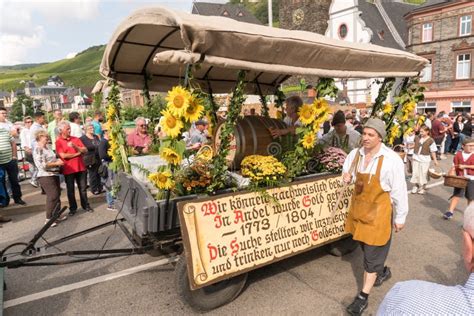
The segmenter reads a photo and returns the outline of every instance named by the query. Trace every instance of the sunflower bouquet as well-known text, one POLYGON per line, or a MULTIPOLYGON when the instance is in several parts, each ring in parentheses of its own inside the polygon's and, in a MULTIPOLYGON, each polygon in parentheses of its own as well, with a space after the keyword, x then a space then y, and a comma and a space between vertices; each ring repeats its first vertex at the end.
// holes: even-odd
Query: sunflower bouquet
POLYGON ((327 101, 323 98, 316 98, 312 104, 304 104, 298 112, 300 122, 302 126, 298 127, 296 131, 298 142, 295 147, 294 151, 286 152, 283 158, 283 162, 287 168, 289 177, 294 177, 302 174, 305 172, 306 164, 311 158, 315 150, 315 146, 317 139, 317 134, 321 126, 328 118, 330 109, 327 101))
POLYGON ((169 91, 166 100, 167 102, 166 109, 162 111, 163 118, 160 123, 161 128, 167 136, 160 148, 160 157, 166 161, 169 165, 175 168, 181 164, 187 146, 182 138, 182 133, 190 128, 192 123, 200 119, 204 112, 203 100, 182 86, 176 86, 169 91))
POLYGON ((241 164, 241 170, 242 176, 250 178, 251 182, 257 186, 262 187, 274 186, 278 184, 285 177, 286 173, 286 167, 273 156, 251 155, 244 158, 241 164))

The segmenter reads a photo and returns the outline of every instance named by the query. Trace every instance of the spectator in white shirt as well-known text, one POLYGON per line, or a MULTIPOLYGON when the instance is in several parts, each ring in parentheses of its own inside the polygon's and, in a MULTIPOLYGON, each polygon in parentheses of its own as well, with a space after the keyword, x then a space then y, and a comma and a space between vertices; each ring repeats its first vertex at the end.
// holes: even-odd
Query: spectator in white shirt
POLYGON ((69 114, 69 118, 71 130, 71 136, 73 136, 79 138, 84 134, 81 128, 81 117, 79 113, 77 112, 72 112, 69 114))
POLYGON ((20 133, 20 139, 21 147, 24 152, 24 156, 30 167, 31 177, 30 184, 35 187, 38 187, 37 178, 37 169, 34 162, 32 150, 31 145, 31 128, 33 121, 32 116, 26 116, 23 121, 24 125, 20 133))

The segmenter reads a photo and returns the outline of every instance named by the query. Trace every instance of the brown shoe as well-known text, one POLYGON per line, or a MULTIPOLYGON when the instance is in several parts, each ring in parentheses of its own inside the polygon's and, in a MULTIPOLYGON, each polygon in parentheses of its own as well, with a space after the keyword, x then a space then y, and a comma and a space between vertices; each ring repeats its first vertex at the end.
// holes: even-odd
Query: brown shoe
POLYGON ((7 218, 0 215, 0 223, 6 223, 11 221, 12 220, 11 218, 7 218))

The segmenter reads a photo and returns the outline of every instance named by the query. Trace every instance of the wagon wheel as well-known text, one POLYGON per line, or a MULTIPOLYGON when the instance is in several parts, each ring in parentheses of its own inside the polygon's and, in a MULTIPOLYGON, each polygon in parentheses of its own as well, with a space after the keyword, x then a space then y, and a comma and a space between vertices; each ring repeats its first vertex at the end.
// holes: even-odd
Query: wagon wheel
POLYGON ((356 249, 358 245, 357 241, 354 241, 351 236, 345 238, 329 244, 326 247, 326 251, 330 254, 337 257, 341 257, 352 252, 356 249))
POLYGON ((246 283, 248 274, 246 273, 237 276, 199 289, 192 291, 190 287, 188 276, 186 260, 183 254, 181 255, 175 267, 175 283, 178 295, 180 296, 181 300, 189 305, 194 309, 198 311, 208 311, 228 303, 235 299, 242 291, 246 283))

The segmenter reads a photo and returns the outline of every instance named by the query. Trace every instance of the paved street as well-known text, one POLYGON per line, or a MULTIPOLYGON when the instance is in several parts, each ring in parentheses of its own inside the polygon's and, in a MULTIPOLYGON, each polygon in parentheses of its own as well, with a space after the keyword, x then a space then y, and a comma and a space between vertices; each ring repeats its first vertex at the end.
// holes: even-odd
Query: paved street
MULTIPOLYGON (((82 263, 67 266, 37 267, 5 270, 8 289, 5 293, 5 315, 70 315, 81 314, 134 315, 157 314, 162 315, 193 314, 192 310, 180 301, 175 291, 173 265, 166 264, 111 280, 54 295, 53 291, 46 292, 46 297, 24 302, 19 302, 19 298, 132 268, 162 259, 143 255, 102 261, 82 263)), ((279 314, 304 315, 343 315, 346 306, 357 292, 362 282, 362 254, 359 249, 343 258, 339 258, 328 255, 320 248, 260 269, 250 273, 248 284, 242 294, 233 302, 210 313, 210 315, 256 315, 279 314)), ((460 235, 462 212, 456 212, 453 220, 447 221, 442 218, 452 189, 437 185, 430 189, 426 195, 409 195, 410 211, 405 229, 394 236, 388 262, 392 269, 393 277, 380 288, 375 288, 370 297, 367 315, 374 314, 384 295, 395 282, 410 279, 421 279, 450 285, 463 283, 467 276, 462 264, 460 254, 460 235)), ((0 228, 0 249, 15 241, 27 241, 43 223, 45 214, 39 212, 14 216, 14 221, 0 228)), ((81 213, 50 231, 45 238, 49 240, 114 218, 116 214, 105 211, 105 205, 99 205, 93 214, 81 213)), ((82 249, 93 247, 101 248, 109 235, 113 233, 105 247, 123 247, 129 244, 118 228, 115 232, 112 227, 100 233, 91 234, 80 241, 70 242, 60 248, 69 246, 82 249)), ((442 162, 446 170, 450 162, 446 160, 442 162)), ((464 201, 458 207, 461 211, 466 205, 464 201)))

